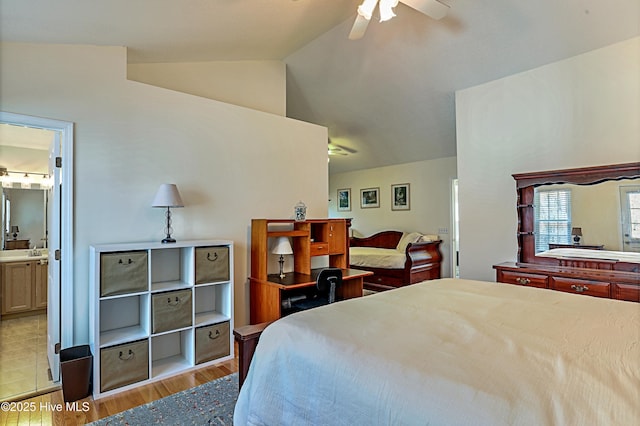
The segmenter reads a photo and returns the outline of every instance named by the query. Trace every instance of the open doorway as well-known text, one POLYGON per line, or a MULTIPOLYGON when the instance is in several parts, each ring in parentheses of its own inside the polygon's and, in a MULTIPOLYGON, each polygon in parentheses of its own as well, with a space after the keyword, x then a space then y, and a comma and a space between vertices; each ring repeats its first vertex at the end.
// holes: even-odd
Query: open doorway
MULTIPOLYGON (((49 180, 44 187, 46 206, 43 210, 46 222, 42 238, 29 238, 29 248, 5 251, 4 238, 2 247, 6 261, 13 256, 20 256, 2 265, 22 263, 25 268, 32 265, 21 275, 34 285, 32 295, 21 295, 25 305, 31 303, 31 308, 16 303, 17 310, 10 315, 0 315, 0 321, 6 324, 5 318, 20 319, 23 327, 36 327, 36 333, 46 353, 34 360, 35 364, 45 365, 47 369, 46 377, 39 373, 32 389, 26 389, 22 386, 14 386, 20 396, 40 393, 60 383, 58 348, 72 346, 73 314, 72 223, 72 179, 73 123, 10 113, 0 112, 0 124, 3 128, 2 136, 17 129, 38 131, 51 135, 49 145, 45 150, 46 172, 33 173, 33 178, 45 177, 49 180), (27 310, 32 308, 39 316, 38 322, 27 321, 31 315, 27 310), (44 283, 44 287, 38 292, 38 283, 44 283), (24 262, 12 262, 24 256, 24 262)), ((4 168, 13 172, 25 172, 22 177, 26 178, 30 170, 19 170, 29 165, 27 159, 32 153, 33 147, 20 147, 14 142, 12 150, 5 147, 4 152, 21 156, 17 160, 7 155, 2 155, 2 163, 8 163, 8 167, 0 164, 4 168)), ((32 183, 14 182, 15 176, 3 173, 3 185, 12 189, 27 187, 32 183)), ((3 278, 3 290, 8 281, 3 278)), ((1 399, 9 399, 4 394, 1 399)), ((41 186, 39 180, 35 187, 41 186)), ((16 280, 21 276, 18 272, 16 280)))
POLYGON ((459 215, 458 192, 458 179, 452 179, 452 192, 451 190, 452 197, 452 223, 451 227, 452 231, 451 235, 452 275, 453 278, 460 278, 459 267, 459 215))

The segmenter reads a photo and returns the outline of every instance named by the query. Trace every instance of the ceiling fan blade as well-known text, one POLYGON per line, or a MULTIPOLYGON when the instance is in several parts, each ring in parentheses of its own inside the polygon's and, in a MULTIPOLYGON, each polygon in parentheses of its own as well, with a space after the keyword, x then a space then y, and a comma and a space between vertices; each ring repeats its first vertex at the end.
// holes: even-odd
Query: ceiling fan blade
POLYGON ((357 13, 356 18, 348 38, 352 40, 356 40, 363 37, 369 23, 369 20, 357 13))
POLYGON ((399 1, 414 9, 434 19, 438 20, 442 18, 447 14, 450 7, 447 5, 436 0, 401 0, 399 1))

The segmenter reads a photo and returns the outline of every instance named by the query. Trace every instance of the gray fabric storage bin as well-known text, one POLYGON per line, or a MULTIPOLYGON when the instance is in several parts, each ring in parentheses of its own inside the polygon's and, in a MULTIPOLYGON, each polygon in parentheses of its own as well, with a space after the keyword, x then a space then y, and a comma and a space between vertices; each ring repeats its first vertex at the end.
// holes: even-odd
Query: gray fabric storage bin
POLYGON ((152 295, 152 333, 157 333, 192 326, 192 291, 190 290, 182 290, 159 293, 152 295))
POLYGON ((196 328, 195 335, 195 362, 198 364, 226 356, 230 355, 230 325, 228 321, 218 324, 196 328))
POLYGON ((148 287, 148 256, 147 251, 133 251, 127 252, 102 253, 100 256, 100 293, 101 297, 128 293, 147 291, 148 287))
POLYGON ((149 379, 149 345, 147 339, 133 342, 102 349, 100 351, 100 386, 101 392, 107 391, 127 385, 149 379))
POLYGON ((195 284, 199 284, 222 281, 228 281, 230 276, 229 267, 229 246, 213 246, 211 247, 199 247, 195 249, 195 284))

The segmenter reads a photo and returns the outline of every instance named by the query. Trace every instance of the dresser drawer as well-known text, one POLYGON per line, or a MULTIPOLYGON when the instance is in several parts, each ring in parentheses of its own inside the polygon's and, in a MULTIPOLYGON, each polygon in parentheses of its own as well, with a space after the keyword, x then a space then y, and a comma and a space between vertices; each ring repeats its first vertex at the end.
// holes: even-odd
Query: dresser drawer
POLYGON ((310 244, 310 254, 311 256, 315 256, 328 255, 329 253, 329 244, 326 242, 315 242, 310 244))
POLYGON ((104 253, 100 255, 100 296, 104 297, 114 295, 146 291, 148 288, 148 256, 146 251, 131 251, 129 252, 124 252, 104 253))
POLYGON ((200 247, 195 249, 195 284, 199 284, 223 281, 228 281, 230 276, 229 263, 229 247, 225 246, 212 246, 210 247, 200 247))
POLYGON ((636 302, 640 302, 640 284, 639 286, 627 284, 621 284, 614 283, 612 286, 612 298, 622 300, 636 302))
POLYGON ((229 322, 224 322, 215 325, 199 327, 195 332, 195 363, 198 364, 230 355, 230 329, 229 322))
POLYGON ((147 340, 142 340, 121 345, 100 349, 100 390, 103 392, 127 385, 149 379, 149 348, 147 340))
POLYGON ((610 298, 610 283, 560 277, 551 277, 551 287, 555 290, 572 293, 588 295, 597 297, 610 298))
POLYGON ((548 276, 544 275, 528 273, 515 272, 503 270, 498 272, 498 281, 504 283, 520 285, 532 287, 543 288, 548 288, 548 276))
POLYGON ((188 327, 192 325, 192 294, 191 290, 179 290, 175 291, 154 294, 152 297, 152 332, 156 333, 188 327))

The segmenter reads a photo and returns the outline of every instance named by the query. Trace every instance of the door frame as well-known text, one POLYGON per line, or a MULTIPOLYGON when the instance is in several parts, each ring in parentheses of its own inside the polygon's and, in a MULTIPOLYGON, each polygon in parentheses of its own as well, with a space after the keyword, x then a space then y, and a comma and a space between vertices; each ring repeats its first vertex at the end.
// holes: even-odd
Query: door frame
POLYGON ((0 111, 0 123, 4 123, 49 130, 60 132, 62 156, 62 179, 60 224, 61 228, 61 252, 60 269, 61 275, 59 292, 60 296, 60 301, 48 301, 48 303, 59 303, 58 310, 60 314, 60 348, 73 346, 74 314, 73 304, 74 282, 73 257, 73 166, 74 124, 69 122, 0 111))

